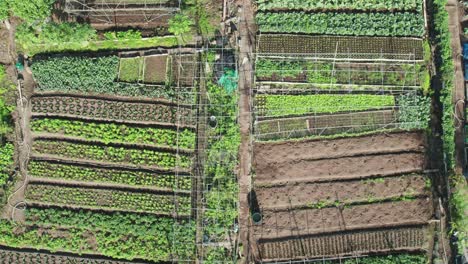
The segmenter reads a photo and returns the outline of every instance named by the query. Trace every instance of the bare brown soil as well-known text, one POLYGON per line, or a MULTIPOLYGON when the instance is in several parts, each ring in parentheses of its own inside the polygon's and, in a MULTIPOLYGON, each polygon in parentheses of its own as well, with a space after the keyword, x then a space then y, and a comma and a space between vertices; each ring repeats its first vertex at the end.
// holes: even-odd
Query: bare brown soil
POLYGON ((401 132, 328 140, 305 140, 255 143, 254 148, 255 182, 255 199, 251 210, 258 210, 263 216, 261 223, 251 226, 262 261, 296 259, 307 257, 335 256, 360 252, 364 253, 397 249, 420 250, 427 247, 424 227, 433 216, 432 202, 430 191, 427 187, 426 178, 422 173, 425 168, 425 135, 421 132, 401 132), (405 229, 401 226, 416 225, 419 228, 405 229))
POLYGON ((334 257, 341 256, 353 252, 357 254, 362 253, 387 253, 404 250, 405 251, 418 251, 426 246, 426 238, 428 234, 426 226, 415 226, 413 227, 408 227, 388 229, 342 232, 334 234, 330 234, 315 236, 299 237, 295 239, 291 238, 285 238, 280 240, 266 241, 261 241, 259 244, 260 255, 263 261, 288 260, 327 257, 333 256, 334 257))
POLYGON ((175 55, 171 57, 172 61, 171 76, 171 82, 178 87, 181 86, 185 86, 192 87, 198 75, 198 64, 196 59, 196 55, 190 54, 185 55, 175 55))
POLYGON ((424 134, 420 132, 412 132, 410 133, 399 133, 377 134, 373 135, 329 140, 303 140, 275 142, 256 142, 254 146, 255 164, 271 164, 279 161, 296 160, 305 160, 347 156, 369 154, 404 151, 423 151, 425 144, 424 134))
POLYGON ((159 55, 155 56, 151 56, 145 57, 145 63, 144 82, 149 83, 164 84, 166 81, 167 65, 168 55, 159 55))
POLYGON ((263 186, 256 186, 256 196, 259 202, 259 206, 261 210, 284 210, 289 208, 304 207, 315 205, 321 203, 333 204, 336 200, 341 203, 358 202, 372 200, 379 200, 398 197, 405 195, 429 195, 430 193, 426 186, 424 176, 418 175, 407 175, 403 176, 364 180, 359 180, 332 182, 310 183, 292 183, 285 185, 280 185, 271 187, 263 186))
POLYGON ((346 179, 363 178, 375 176, 380 176, 409 173, 414 172, 421 172, 424 167, 424 154, 420 153, 398 153, 394 154, 389 154, 365 156, 358 156, 341 158, 314 160, 303 160, 284 162, 278 162, 274 164, 267 165, 263 164, 256 166, 256 183, 273 183, 293 181, 318 181, 338 179, 346 179))
POLYGON ((275 212, 271 211, 263 211, 263 218, 261 225, 254 225, 254 232, 258 239, 271 239, 280 237, 297 236, 356 229, 383 227, 397 225, 420 224, 425 224, 432 217, 431 202, 429 198, 417 199, 419 200, 367 204, 352 206, 346 206, 342 208, 336 207, 317 209, 306 209, 300 210, 275 212))

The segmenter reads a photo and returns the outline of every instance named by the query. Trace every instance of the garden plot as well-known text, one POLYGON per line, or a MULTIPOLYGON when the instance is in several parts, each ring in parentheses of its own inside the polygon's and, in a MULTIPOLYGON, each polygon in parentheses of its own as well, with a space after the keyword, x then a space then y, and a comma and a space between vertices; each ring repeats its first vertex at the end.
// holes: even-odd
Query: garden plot
POLYGON ((297 94, 263 94, 257 93, 254 100, 254 109, 255 117, 254 130, 257 140, 267 140, 336 135, 342 135, 385 130, 426 128, 428 124, 429 110, 429 99, 413 94, 394 95, 368 94, 309 94, 305 95, 297 94))
POLYGON ((256 82, 261 84, 265 82, 272 83, 282 82, 293 83, 308 83, 317 85, 317 89, 329 89, 334 90, 342 85, 359 88, 367 86, 371 88, 377 86, 384 90, 419 89, 425 80, 427 71, 420 64, 414 63, 381 63, 375 62, 369 63, 321 61, 317 60, 305 60, 305 61, 282 59, 270 59, 261 57, 256 59, 256 82))
POLYGON ((198 66, 196 55, 192 54, 181 54, 179 55, 175 55, 171 56, 172 64, 171 72, 171 76, 170 81, 177 87, 193 87, 197 81, 196 77, 199 71, 198 66))
POLYGON ((119 80, 124 82, 137 83, 164 84, 167 82, 167 75, 168 55, 154 55, 150 56, 139 57, 125 58, 121 58, 119 66, 119 80))
POLYGON ((288 34, 261 34, 257 36, 257 54, 264 56, 274 56, 272 57, 286 56, 297 57, 302 56, 323 58, 336 59, 354 59, 363 61, 368 60, 382 59, 410 61, 412 60, 423 61, 423 40, 415 38, 375 37, 339 36, 323 36, 317 35, 313 36, 288 34))
POLYGON ((258 248, 261 261, 312 258, 350 254, 359 252, 426 249, 429 238, 425 236, 428 223, 433 214, 429 179, 423 173, 425 166, 425 142, 423 133, 419 132, 395 133, 326 140, 312 140, 254 143, 254 166, 255 170, 252 211, 262 214, 262 221, 251 226, 258 248), (277 253, 273 249, 284 248, 277 253))
MULTIPOLYGON (((196 109, 194 93, 169 85, 170 64, 169 55, 155 55, 122 59, 113 55, 94 57, 84 56, 42 58, 35 60, 32 69, 37 86, 30 100, 31 111, 30 128, 31 151, 27 166, 29 182, 24 189, 24 200, 29 204, 24 216, 26 229, 15 237, 20 245, 31 243, 47 250, 74 253, 100 255, 129 260, 140 259, 146 262, 161 262, 177 260, 190 260, 195 258, 195 223, 192 219, 195 188, 193 170, 196 151, 196 109), (37 241, 31 242, 25 238, 37 233, 38 228, 41 233, 33 236, 37 241), (44 245, 43 239, 55 242, 44 245), (71 241, 62 241, 64 237, 71 241)), ((10 225, 6 221, 0 225, 10 225)))
POLYGON ((181 124, 184 126, 195 126, 194 112, 191 105, 178 105, 168 101, 153 101, 153 103, 149 100, 134 100, 103 97, 91 97, 84 95, 69 95, 65 94, 59 95, 53 95, 48 94, 35 96, 31 99, 33 116, 38 116, 53 117, 94 119, 104 121, 116 121, 133 123, 156 124, 170 126, 181 124))

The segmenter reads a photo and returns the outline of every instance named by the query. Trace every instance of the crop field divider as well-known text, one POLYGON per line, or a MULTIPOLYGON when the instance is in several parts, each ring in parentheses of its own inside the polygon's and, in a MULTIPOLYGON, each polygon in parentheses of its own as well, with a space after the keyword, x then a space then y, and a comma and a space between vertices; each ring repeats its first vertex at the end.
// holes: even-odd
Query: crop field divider
POLYGON ((71 180, 54 179, 50 178, 45 178, 35 177, 34 175, 30 175, 29 182, 31 184, 37 183, 58 186, 78 187, 116 190, 120 190, 132 192, 148 192, 165 194, 184 195, 190 195, 190 191, 182 190, 175 190, 168 188, 155 187, 139 185, 138 186, 132 185, 111 183, 97 182, 90 182, 71 180))
MULTIPOLYGON (((32 160, 36 160, 49 161, 68 164, 73 165, 96 166, 106 168, 124 169, 131 170, 141 170, 158 173, 173 173, 177 170, 173 169, 165 169, 155 166, 147 166, 139 165, 139 166, 122 163, 101 162, 97 161, 82 159, 73 158, 68 158, 56 155, 32 154, 31 157, 32 160)), ((190 169, 182 169, 181 168, 177 169, 178 174, 190 175, 191 171, 190 169)))
POLYGON ((194 154, 195 150, 176 147, 162 146, 155 145, 149 144, 133 143, 119 142, 113 142, 105 143, 98 140, 94 140, 84 139, 80 137, 60 135, 61 134, 47 133, 33 133, 32 137, 35 140, 47 140, 62 141, 74 143, 80 143, 97 146, 95 145, 103 146, 122 147, 132 149, 146 149, 172 153, 189 155, 194 154))

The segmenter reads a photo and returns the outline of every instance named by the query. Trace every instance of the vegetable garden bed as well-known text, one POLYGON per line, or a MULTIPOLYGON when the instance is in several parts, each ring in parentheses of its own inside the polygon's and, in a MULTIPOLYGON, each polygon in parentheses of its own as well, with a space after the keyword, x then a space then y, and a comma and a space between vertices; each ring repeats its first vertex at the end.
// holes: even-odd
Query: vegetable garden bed
POLYGON ((160 151, 143 149, 106 146, 92 145, 76 142, 74 143, 65 141, 35 140, 32 149, 34 153, 68 158, 73 159, 80 159, 114 163, 121 164, 127 164, 135 166, 139 166, 143 165, 165 169, 174 169, 178 168, 187 169, 191 168, 192 161, 190 156, 178 155, 173 153, 160 151))
POLYGON ((159 188, 173 190, 183 190, 190 191, 192 187, 192 177, 185 175, 166 174, 133 170, 103 168, 96 166, 86 166, 36 160, 30 160, 28 167, 29 174, 33 177, 47 178, 69 180, 88 182, 96 182, 124 184, 136 186, 153 186, 159 188))
POLYGON ((290 55, 311 54, 328 54, 332 58, 345 56, 348 58, 361 54, 356 58, 394 59, 395 57, 408 60, 423 60, 423 40, 414 38, 378 37, 361 37, 339 36, 318 36, 285 34, 261 34, 257 36, 258 46, 257 53, 274 55, 277 54, 290 55))
POLYGON ((397 64, 371 63, 327 62, 320 61, 278 60, 265 59, 259 58, 256 62, 256 73, 257 81, 276 81, 299 82, 305 82, 317 84, 327 84, 331 85, 336 84, 369 85, 408 86, 418 86, 422 83, 421 79, 429 79, 429 75, 421 64, 397 64))
POLYGON ((34 133, 51 133, 68 136, 72 136, 90 140, 98 140, 108 144, 109 142, 120 143, 148 144, 163 147, 174 147, 185 149, 194 149, 195 145, 195 133, 191 130, 182 128, 179 132, 173 129, 146 127, 130 126, 122 124, 108 123, 99 123, 84 121, 61 119, 36 118, 31 121, 31 128, 34 133))
POLYGON ((424 34, 424 20, 422 15, 416 15, 412 13, 347 13, 311 13, 299 12, 277 13, 269 13, 257 13, 256 19, 260 32, 285 33, 298 33, 317 34, 340 35, 363 36, 383 36, 422 37, 424 34))
POLYGON ((361 0, 357 1, 353 0, 336 1, 330 0, 321 1, 311 0, 256 0, 258 10, 265 11, 297 10, 314 11, 318 10, 321 11, 325 10, 360 11, 421 11, 422 7, 422 2, 415 0, 399 0, 395 1, 379 0, 370 2, 365 0, 361 0))
POLYGON ((140 212, 144 212, 167 215, 175 215, 173 214, 185 215, 189 214, 191 209, 190 196, 178 196, 175 198, 173 194, 162 195, 160 194, 140 192, 136 193, 117 190, 84 188, 68 187, 63 186, 39 184, 29 184, 26 193, 26 201, 33 203, 37 203, 47 205, 52 205, 78 207, 88 209, 95 209, 106 208, 119 211, 140 212))
POLYGON ((165 103, 161 104, 156 103, 120 102, 108 99, 95 99, 83 97, 70 97, 64 96, 60 97, 54 96, 41 96, 31 98, 33 116, 36 113, 45 113, 49 115, 53 114, 66 116, 85 117, 113 120, 123 120, 149 122, 160 122, 175 125, 179 120, 182 124, 189 125, 195 125, 195 115, 190 106, 179 106, 165 103), (177 120, 178 113, 182 118, 177 120))
POLYGON ((313 113, 315 114, 322 113, 337 113, 351 111, 387 109, 392 108, 395 104, 395 100, 394 96, 388 95, 365 95, 321 94, 316 95, 259 95, 255 96, 255 106, 258 116, 263 117, 295 116, 313 113))

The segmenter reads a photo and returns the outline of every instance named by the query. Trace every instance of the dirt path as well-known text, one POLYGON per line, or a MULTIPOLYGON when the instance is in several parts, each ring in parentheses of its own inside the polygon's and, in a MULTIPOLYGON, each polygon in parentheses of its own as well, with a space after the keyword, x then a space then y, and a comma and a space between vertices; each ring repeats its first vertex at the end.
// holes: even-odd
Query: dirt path
POLYGON ((451 37, 452 56, 453 58, 455 73, 455 77, 453 95, 453 102, 457 108, 456 113, 455 124, 456 128, 455 135, 456 165, 455 169, 457 174, 461 174, 464 164, 464 121, 458 121, 458 119, 463 120, 465 117, 464 111, 465 99, 465 83, 463 73, 463 51, 462 51, 460 35, 462 34, 460 27, 460 22, 463 15, 463 8, 460 7, 458 1, 450 0, 446 7, 448 13, 449 29, 451 37))
POLYGON ((241 232, 240 237, 243 246, 242 259, 241 263, 249 263, 252 258, 250 254, 256 255, 256 247, 252 247, 250 242, 251 236, 249 228, 250 224, 249 203, 249 193, 252 187, 251 178, 252 155, 251 134, 251 91, 253 80, 253 73, 252 56, 255 43, 256 32, 256 28, 251 0, 238 0, 237 4, 239 8, 239 26, 238 24, 240 38, 239 45, 240 45, 239 60, 239 89, 240 93, 239 108, 239 119, 241 134, 241 143, 239 151, 240 159, 239 184, 239 201, 240 205, 239 218, 241 232))

